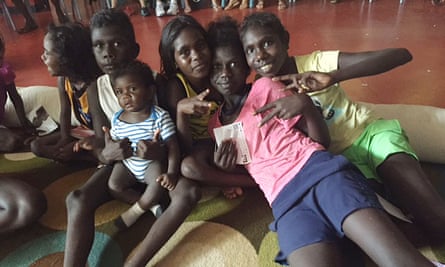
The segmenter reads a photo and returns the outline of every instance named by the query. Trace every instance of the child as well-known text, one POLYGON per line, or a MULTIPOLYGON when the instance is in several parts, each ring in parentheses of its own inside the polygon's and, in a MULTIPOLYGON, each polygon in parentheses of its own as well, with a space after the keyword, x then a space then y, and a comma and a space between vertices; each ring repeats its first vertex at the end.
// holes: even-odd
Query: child
POLYGON ((73 148, 77 139, 71 136, 70 132, 72 128, 71 121, 72 112, 83 128, 92 130, 93 126, 88 104, 87 88, 98 77, 101 72, 96 63, 93 57, 90 33, 88 29, 79 23, 69 23, 58 26, 52 24, 49 26, 43 42, 44 51, 41 57, 42 61, 47 65, 50 75, 58 77, 59 96, 61 105, 60 122, 60 131, 38 138, 31 143, 31 149, 33 153, 39 156, 61 161, 78 160, 85 160, 97 161, 91 154, 83 151, 76 154, 73 148))
POLYGON ((249 177, 245 178, 242 174, 238 175, 227 175, 214 167, 212 162, 214 145, 207 131, 208 121, 222 99, 219 93, 210 89, 209 75, 211 60, 210 51, 207 44, 205 29, 192 17, 188 15, 180 15, 168 23, 163 29, 159 49, 161 60, 161 71, 168 77, 167 96, 168 108, 172 117, 176 122, 178 135, 184 156, 181 166, 181 173, 186 177, 207 184, 226 187, 230 186, 226 193, 229 198, 236 197, 241 194, 241 190, 232 186, 253 186, 253 182, 249 177))
POLYGON ((35 222, 39 217, 45 213, 47 206, 46 199, 42 191, 16 178, 0 177, 0 234, 9 233, 21 228, 25 227, 35 222))
POLYGON ((4 116, 7 97, 9 96, 13 104, 20 122, 25 133, 29 135, 35 133, 35 129, 31 122, 26 117, 23 102, 18 92, 14 81, 16 77, 11 65, 4 61, 5 51, 5 43, 3 38, 0 34, 0 152, 11 152, 22 147, 25 137, 20 134, 9 129, 2 125, 3 116, 4 116))
MULTIPOLYGON (((70 193, 67 197, 68 223, 64 262, 64 266, 85 266, 94 240, 94 213, 99 206, 113 199, 108 190, 108 182, 112 169, 111 163, 125 159, 133 154, 128 139, 113 141, 107 129, 102 133, 102 126, 109 125, 113 114, 121 109, 119 105, 110 82, 110 77, 116 70, 135 60, 139 52, 139 46, 135 39, 134 28, 128 16, 121 11, 110 9, 104 9, 94 14, 90 24, 94 55, 99 66, 106 73, 99 77, 95 85, 88 88, 89 104, 91 110, 96 138, 98 142, 92 145, 103 144, 97 149, 97 154, 107 164, 95 172, 84 185, 70 193)), ((174 190, 168 192, 171 200, 169 206, 154 223, 145 237, 125 264, 125 266, 143 266, 163 246, 192 210, 200 198, 199 188, 191 181, 187 179, 179 179, 174 190)), ((153 141, 140 142, 137 149, 144 159, 160 160, 164 158, 158 141, 155 137, 153 141)))
MULTIPOLYGON (((213 65, 211 77, 212 84, 224 97, 225 101, 209 123, 209 132, 222 125, 241 123, 251 160, 245 167, 259 185, 271 206, 275 220, 271 225, 272 229, 277 232, 280 245, 280 252, 276 259, 280 263, 292 266, 344 266, 338 251, 339 241, 344 237, 349 238, 365 251, 379 266, 434 266, 406 240, 382 210, 374 193, 366 184, 365 179, 356 168, 340 155, 335 156, 324 149, 329 143, 329 133, 321 115, 306 94, 293 94, 280 90, 282 85, 267 78, 260 78, 252 86, 244 84, 250 70, 243 56, 243 48, 238 34, 236 22, 232 20, 223 20, 209 28, 209 35, 216 36, 209 45, 213 50, 213 65), (258 108, 280 97, 291 97, 298 108, 298 115, 288 120, 277 118, 269 121, 260 128, 258 125, 264 114, 254 114, 258 108), (220 30, 223 34, 211 34, 220 30)), ((223 140, 218 150, 230 149, 235 145, 232 140, 223 140)))
MULTIPOLYGON (((276 16, 269 13, 256 13, 245 18, 240 29, 241 38, 248 63, 259 75, 269 77, 280 75, 293 74, 293 78, 304 85, 315 92, 308 92, 314 102, 321 110, 328 124, 332 142, 329 149, 335 153, 342 153, 364 173, 366 177, 383 183, 396 203, 412 216, 414 221, 426 231, 431 239, 441 242, 445 239, 445 202, 434 188, 421 168, 416 156, 397 120, 383 120, 376 117, 365 107, 348 99, 338 82, 351 78, 382 73, 411 60, 411 54, 405 49, 389 49, 358 53, 349 53, 334 51, 323 52, 317 51, 309 55, 293 57, 288 57, 289 34, 276 16), (327 72, 323 75, 310 73, 304 74, 309 71, 327 72), (299 79, 308 75, 310 79, 299 79)), ((293 116, 295 106, 290 98, 283 98, 258 110, 259 113, 271 109, 270 113, 263 119, 262 124, 274 116, 285 119, 293 116)), ((282 79, 289 79, 288 75, 282 79)))
POLYGON ((148 209, 155 205, 157 209, 153 209, 155 216, 160 207, 158 203, 165 192, 164 189, 173 190, 177 182, 179 170, 179 148, 175 134, 175 126, 167 111, 153 104, 156 85, 150 68, 142 62, 135 61, 117 70, 112 79, 116 96, 122 109, 115 114, 111 122, 112 127, 110 133, 113 139, 121 139, 128 138, 135 155, 115 164, 108 183, 112 195, 129 203, 136 202, 132 207, 121 215, 119 221, 123 223, 123 227, 129 227, 148 209), (146 160, 138 156, 137 143, 141 140, 147 140, 152 139, 156 131, 160 131, 160 136, 167 146, 168 154, 168 169, 165 162, 146 160), (131 188, 138 181, 148 184, 142 197, 131 188))

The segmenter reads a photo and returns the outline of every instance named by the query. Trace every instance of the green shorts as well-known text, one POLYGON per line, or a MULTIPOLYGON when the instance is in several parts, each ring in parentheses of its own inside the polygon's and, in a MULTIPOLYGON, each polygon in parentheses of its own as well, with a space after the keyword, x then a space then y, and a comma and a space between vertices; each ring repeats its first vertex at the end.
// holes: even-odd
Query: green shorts
POLYGON ((408 138, 401 127, 398 120, 385 120, 381 119, 375 121, 366 127, 364 131, 355 142, 342 153, 345 157, 349 159, 353 164, 359 168, 366 178, 371 179, 375 179, 381 183, 381 179, 377 176, 377 167, 382 163, 390 156, 397 153, 406 153, 419 160, 413 149, 409 143, 408 138))

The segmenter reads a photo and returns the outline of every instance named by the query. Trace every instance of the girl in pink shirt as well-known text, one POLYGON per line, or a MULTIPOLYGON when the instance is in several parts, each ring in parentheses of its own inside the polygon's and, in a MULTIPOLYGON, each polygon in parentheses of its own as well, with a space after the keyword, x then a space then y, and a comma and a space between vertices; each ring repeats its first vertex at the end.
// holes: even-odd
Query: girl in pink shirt
MULTIPOLYGON (((409 243, 385 213, 379 203, 375 193, 371 190, 362 174, 344 156, 331 154, 323 147, 329 145, 330 140, 328 130, 320 113, 306 94, 293 94, 280 90, 283 85, 268 78, 261 78, 251 86, 245 83, 249 70, 238 34, 236 21, 224 18, 211 26, 208 33, 213 56, 213 66, 210 78, 213 87, 224 96, 224 102, 209 123, 210 132, 223 125, 236 125, 242 129, 237 132, 237 140, 245 140, 250 160, 245 161, 245 167, 263 191, 271 207, 275 219, 269 228, 277 232, 280 248, 276 261, 293 266, 345 266, 339 251, 339 245, 345 236, 358 245, 366 254, 380 266, 434 266, 413 245, 409 243), (262 124, 269 112, 262 112, 261 107, 283 96, 292 97, 298 110, 298 116, 286 121, 287 114, 269 119, 267 123, 262 124)), ((243 167, 236 164, 238 144, 231 139, 223 139, 220 143, 215 156, 215 164, 225 171, 230 172, 243 167)))

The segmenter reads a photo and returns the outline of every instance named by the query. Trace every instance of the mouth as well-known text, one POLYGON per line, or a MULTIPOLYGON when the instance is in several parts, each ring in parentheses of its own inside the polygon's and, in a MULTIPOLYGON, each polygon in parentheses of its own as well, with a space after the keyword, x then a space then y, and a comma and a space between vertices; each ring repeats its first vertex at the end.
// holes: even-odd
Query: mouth
POLYGON ((105 73, 109 73, 114 71, 116 67, 115 66, 114 64, 104 64, 106 65, 102 65, 102 69, 105 73))
POLYGON ((267 73, 271 71, 273 67, 273 64, 271 63, 267 63, 265 64, 264 64, 260 66, 257 68, 259 72, 263 73, 267 73))
POLYGON ((192 67, 193 71, 200 72, 206 71, 207 69, 207 65, 203 63, 201 63, 197 65, 192 67))

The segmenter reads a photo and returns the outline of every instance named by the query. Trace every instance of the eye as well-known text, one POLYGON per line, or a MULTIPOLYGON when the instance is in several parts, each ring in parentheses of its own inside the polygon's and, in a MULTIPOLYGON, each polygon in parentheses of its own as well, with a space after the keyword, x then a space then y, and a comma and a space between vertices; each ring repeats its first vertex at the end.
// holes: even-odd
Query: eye
POLYGON ((235 61, 233 61, 229 63, 229 67, 232 69, 237 67, 238 65, 239 64, 235 61))
POLYGON ((267 48, 273 45, 273 41, 271 40, 267 40, 266 42, 265 40, 263 47, 266 48, 267 48))
POLYGON ((222 64, 216 63, 218 64, 213 64, 213 71, 216 72, 221 70, 222 68, 222 64))
POLYGON ((116 88, 115 91, 116 96, 118 96, 122 94, 122 89, 118 88, 116 88))
POLYGON ((103 45, 102 43, 94 43, 93 45, 93 49, 97 49, 98 51, 98 49, 102 49, 103 45))
POLYGON ((245 50, 245 53, 246 55, 250 55, 254 53, 254 49, 249 47, 250 48, 246 48, 245 50))
POLYGON ((121 42, 117 41, 114 41, 113 43, 113 47, 117 47, 121 46, 121 42))
POLYGON ((130 92, 134 92, 138 90, 137 87, 131 86, 133 87, 128 88, 130 89, 130 92))
POLYGON ((181 57, 186 57, 190 55, 190 50, 188 49, 182 49, 179 51, 179 55, 183 56, 181 57))

